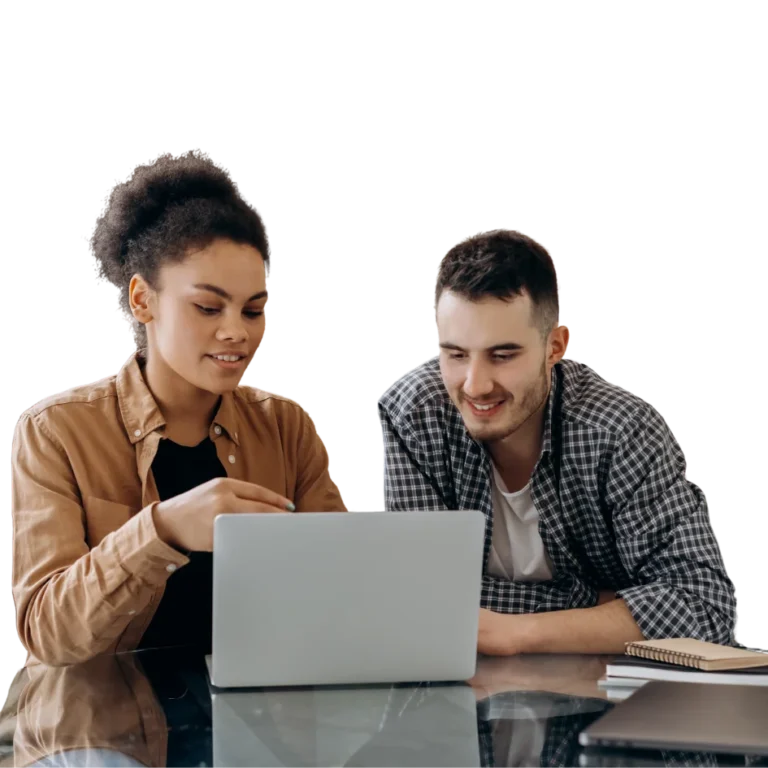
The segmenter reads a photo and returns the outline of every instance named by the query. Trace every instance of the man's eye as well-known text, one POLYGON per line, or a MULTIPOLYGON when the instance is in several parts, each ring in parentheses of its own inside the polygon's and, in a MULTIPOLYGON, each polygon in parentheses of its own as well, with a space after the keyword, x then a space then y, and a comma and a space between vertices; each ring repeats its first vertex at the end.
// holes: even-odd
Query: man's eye
POLYGON ((449 358, 453 360, 460 360, 464 359, 465 355, 462 353, 449 353, 449 358))
MULTIPOLYGON (((504 363, 512 359, 515 355, 494 355, 493 359, 500 363, 504 363)), ((463 359, 464 355, 460 352, 453 355, 447 355, 453 360, 459 360, 463 359)))

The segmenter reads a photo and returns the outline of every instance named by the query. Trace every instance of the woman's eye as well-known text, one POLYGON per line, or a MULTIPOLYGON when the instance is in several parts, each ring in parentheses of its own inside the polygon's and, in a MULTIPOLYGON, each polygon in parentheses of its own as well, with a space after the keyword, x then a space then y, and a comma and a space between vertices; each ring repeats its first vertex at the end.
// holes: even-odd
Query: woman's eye
MULTIPOLYGON (((215 315, 222 311, 215 307, 205 307, 200 304, 194 304, 204 315, 215 315)), ((259 317, 264 314, 263 310, 256 311, 252 310, 253 311, 245 311, 243 314, 247 317, 252 319, 259 317)))
POLYGON ((243 314, 250 319, 254 319, 259 317, 263 315, 263 311, 255 311, 257 310, 249 311, 247 310, 243 312, 243 314))

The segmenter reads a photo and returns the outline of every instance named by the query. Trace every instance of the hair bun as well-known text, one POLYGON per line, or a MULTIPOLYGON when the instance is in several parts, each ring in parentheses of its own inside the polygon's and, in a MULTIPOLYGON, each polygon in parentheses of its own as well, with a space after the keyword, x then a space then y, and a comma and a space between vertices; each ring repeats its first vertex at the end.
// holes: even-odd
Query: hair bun
POLYGON ((157 278, 163 265, 182 261, 190 248, 200 249, 218 238, 253 247, 263 259, 265 267, 269 267, 269 243, 264 225, 258 213, 241 196, 226 170, 219 168, 202 152, 192 151, 178 157, 166 153, 150 164, 137 167, 128 181, 118 184, 111 192, 105 210, 97 222, 91 241, 91 247, 99 265, 100 275, 120 289, 120 306, 132 323, 138 350, 146 349, 147 341, 144 326, 133 318, 129 296, 130 280, 137 273, 153 288, 158 287, 157 278))
POLYGON ((170 208, 192 199, 223 199, 237 197, 237 191, 235 185, 227 175, 206 161, 190 153, 176 161, 169 155, 161 156, 156 163, 150 166, 141 166, 136 169, 133 178, 146 174, 146 178, 139 194, 131 201, 134 209, 133 230, 125 234, 130 237, 134 237, 142 231, 149 228, 170 208), (172 170, 172 174, 165 173, 172 170))

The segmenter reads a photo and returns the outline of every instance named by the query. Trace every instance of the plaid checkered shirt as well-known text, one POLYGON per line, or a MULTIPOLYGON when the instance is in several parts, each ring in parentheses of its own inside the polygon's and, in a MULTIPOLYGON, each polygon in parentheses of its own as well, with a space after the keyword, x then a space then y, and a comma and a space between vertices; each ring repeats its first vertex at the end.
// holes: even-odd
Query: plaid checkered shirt
MULTIPOLYGON (((662 417, 645 401, 607 382, 586 366, 566 359, 553 368, 551 389, 545 412, 542 450, 531 480, 531 494, 539 516, 539 532, 554 567, 554 579, 542 582, 508 581, 483 572, 481 606, 503 613, 529 613, 595 606, 601 590, 611 590, 624 600, 645 638, 686 637, 734 645, 735 597, 711 526, 704 493, 685 477, 686 464, 682 451, 662 417)), ((491 459, 485 447, 471 438, 442 381, 437 357, 400 378, 378 401, 385 445, 385 504, 387 510, 481 510, 486 518, 484 557, 486 567, 492 542, 493 520, 491 459)))

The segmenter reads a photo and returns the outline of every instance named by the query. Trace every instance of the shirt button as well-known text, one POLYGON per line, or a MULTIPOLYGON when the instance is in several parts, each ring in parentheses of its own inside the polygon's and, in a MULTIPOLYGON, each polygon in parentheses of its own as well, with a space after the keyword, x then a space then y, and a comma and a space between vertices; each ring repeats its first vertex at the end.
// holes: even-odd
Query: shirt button
POLYGON ((222 431, 221 427, 219 425, 215 425, 214 428, 214 432, 216 435, 220 435, 222 431))
POLYGON ((134 435, 137 437, 139 437, 141 434, 141 430, 138 429, 134 431, 134 435))
POLYGON ((173 573, 177 568, 178 567, 174 564, 169 564, 166 566, 166 570, 171 573, 173 573))
POLYGON ((235 456, 231 454, 232 455, 229 455, 228 459, 231 464, 234 464, 236 460, 235 456))

